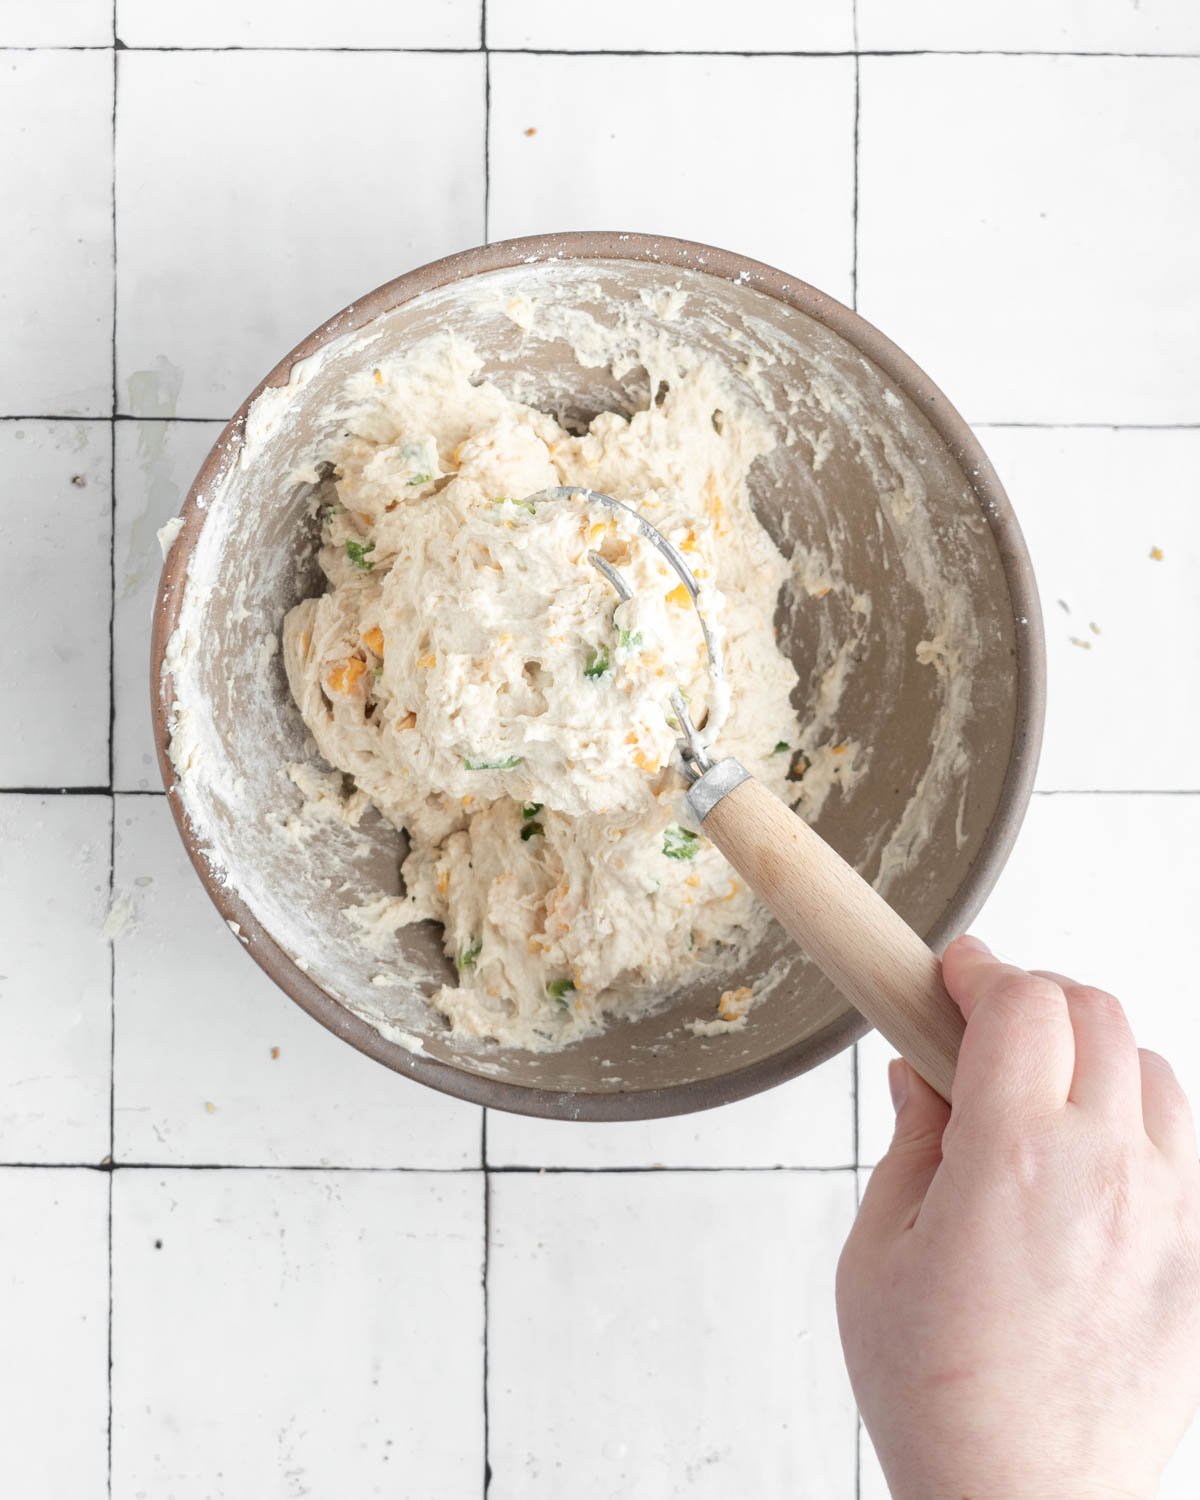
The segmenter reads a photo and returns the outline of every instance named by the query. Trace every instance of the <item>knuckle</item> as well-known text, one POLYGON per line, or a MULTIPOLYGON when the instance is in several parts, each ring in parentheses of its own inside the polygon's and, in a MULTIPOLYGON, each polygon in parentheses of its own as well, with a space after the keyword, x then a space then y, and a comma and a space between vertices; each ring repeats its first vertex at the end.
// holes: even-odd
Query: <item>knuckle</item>
POLYGON ((1063 993, 1059 985, 1053 981, 1037 975, 1016 973, 997 980, 988 998, 989 1008, 1002 1019, 1019 1024, 1044 1017, 1047 1011, 1062 1005, 1063 993))
POLYGON ((1069 993, 1069 1001, 1073 1005, 1087 1008, 1092 1013, 1115 1026, 1124 1029, 1127 1023, 1123 1007, 1118 999, 1108 992, 1091 986, 1082 985, 1072 987, 1069 993))
POLYGON ((1177 1089, 1179 1085, 1174 1069, 1168 1060, 1159 1053, 1150 1049, 1139 1048, 1139 1056, 1143 1070, 1149 1079, 1158 1084, 1172 1086, 1177 1089))

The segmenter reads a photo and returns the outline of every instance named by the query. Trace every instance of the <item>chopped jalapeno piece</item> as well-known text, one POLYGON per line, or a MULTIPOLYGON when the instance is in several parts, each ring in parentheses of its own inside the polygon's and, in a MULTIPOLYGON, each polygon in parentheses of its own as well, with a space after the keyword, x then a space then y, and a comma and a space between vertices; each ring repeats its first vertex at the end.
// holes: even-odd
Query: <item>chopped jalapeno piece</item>
POLYGON ((665 828, 663 842, 663 852, 666 857, 674 859, 690 859, 694 857, 699 846, 699 835, 678 825, 672 825, 665 828))
POLYGON ((772 754, 779 754, 787 752, 790 748, 789 742, 780 741, 775 744, 772 754))
POLYGON ((374 565, 372 561, 367 560, 367 555, 375 550, 375 541, 361 542, 354 539, 347 539, 344 544, 347 555, 350 561, 354 566, 362 571, 371 571, 374 565))
POLYGON ((630 649, 643 645, 643 636, 640 630, 632 632, 626 628, 622 627, 619 633, 619 644, 622 648, 630 649))
POLYGON ((584 676, 591 679, 598 678, 610 670, 610 662, 608 652, 603 646, 593 650, 584 669, 584 676))
POLYGON ((473 969, 481 952, 482 946, 482 941, 475 941, 460 952, 457 958, 457 965, 460 970, 473 969))
POLYGON ((509 756, 497 759, 488 759, 463 756, 463 764, 466 769, 475 770, 508 770, 514 768, 522 762, 523 756, 509 756))
POLYGON ((549 982, 546 987, 547 994, 562 1010, 566 1011, 570 1009, 569 1002, 566 997, 569 993, 574 991, 576 987, 573 981, 569 977, 549 982))

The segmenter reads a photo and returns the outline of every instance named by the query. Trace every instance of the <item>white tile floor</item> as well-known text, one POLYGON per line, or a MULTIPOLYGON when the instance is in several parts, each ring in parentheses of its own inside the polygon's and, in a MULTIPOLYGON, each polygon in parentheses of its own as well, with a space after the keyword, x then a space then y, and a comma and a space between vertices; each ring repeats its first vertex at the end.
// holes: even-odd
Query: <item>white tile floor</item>
MULTIPOLYGON (((0 460, 6 482, 0 514, 0 1212, 0 1493, 28 1500, 284 1500, 291 1496, 483 1497, 550 1496, 883 1499, 869 1442, 858 1444, 832 1316, 831 1269, 854 1208, 855 1172, 886 1150, 891 1117, 875 1038, 788 1087, 716 1114, 608 1129, 483 1115, 379 1070, 312 1025, 247 962, 191 875, 157 788, 146 714, 147 620, 159 563, 154 531, 174 510, 223 419, 293 341, 354 295, 420 261, 489 236, 592 224, 695 235, 764 257, 858 305, 917 356, 976 424, 1021 513, 1044 591, 1052 698, 1039 790, 1013 860, 977 925, 1004 953, 1097 978, 1125 996, 1142 1038, 1170 1054, 1200 1099, 1200 1023, 1196 1018, 1200 696, 1200 303, 1193 291, 1200 244, 1200 12, 1192 0, 810 0, 673 0, 588 6, 484 0, 116 3, 111 0, 10 0, 0 8, 0 179, 8 219, 0 244, 0 460), (128 899, 131 925, 103 926, 112 895, 128 899)), ((1164 1496, 1184 1500, 1200 1488, 1200 1429, 1174 1461, 1164 1496)))

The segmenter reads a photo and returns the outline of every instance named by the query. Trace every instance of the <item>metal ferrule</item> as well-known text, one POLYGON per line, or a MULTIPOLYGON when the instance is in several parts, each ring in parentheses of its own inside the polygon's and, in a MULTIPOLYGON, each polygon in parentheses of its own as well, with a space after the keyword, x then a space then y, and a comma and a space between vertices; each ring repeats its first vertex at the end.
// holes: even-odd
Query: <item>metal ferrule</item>
POLYGON ((719 761, 709 769, 691 786, 684 798, 689 810, 698 821, 702 822, 715 805, 738 786, 751 778, 751 774, 736 758, 728 757, 719 761))

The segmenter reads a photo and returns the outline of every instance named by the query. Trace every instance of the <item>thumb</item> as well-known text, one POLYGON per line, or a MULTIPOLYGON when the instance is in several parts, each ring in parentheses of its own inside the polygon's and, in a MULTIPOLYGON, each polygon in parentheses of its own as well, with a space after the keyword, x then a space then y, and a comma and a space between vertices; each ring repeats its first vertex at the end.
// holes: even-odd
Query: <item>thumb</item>
POLYGON ((942 1137, 950 1117, 950 1107, 908 1063, 898 1058, 889 1063, 889 1082, 896 1111, 895 1131, 888 1151, 872 1172, 860 1206, 859 1219, 882 1234, 895 1233, 912 1226, 942 1158, 942 1137))

